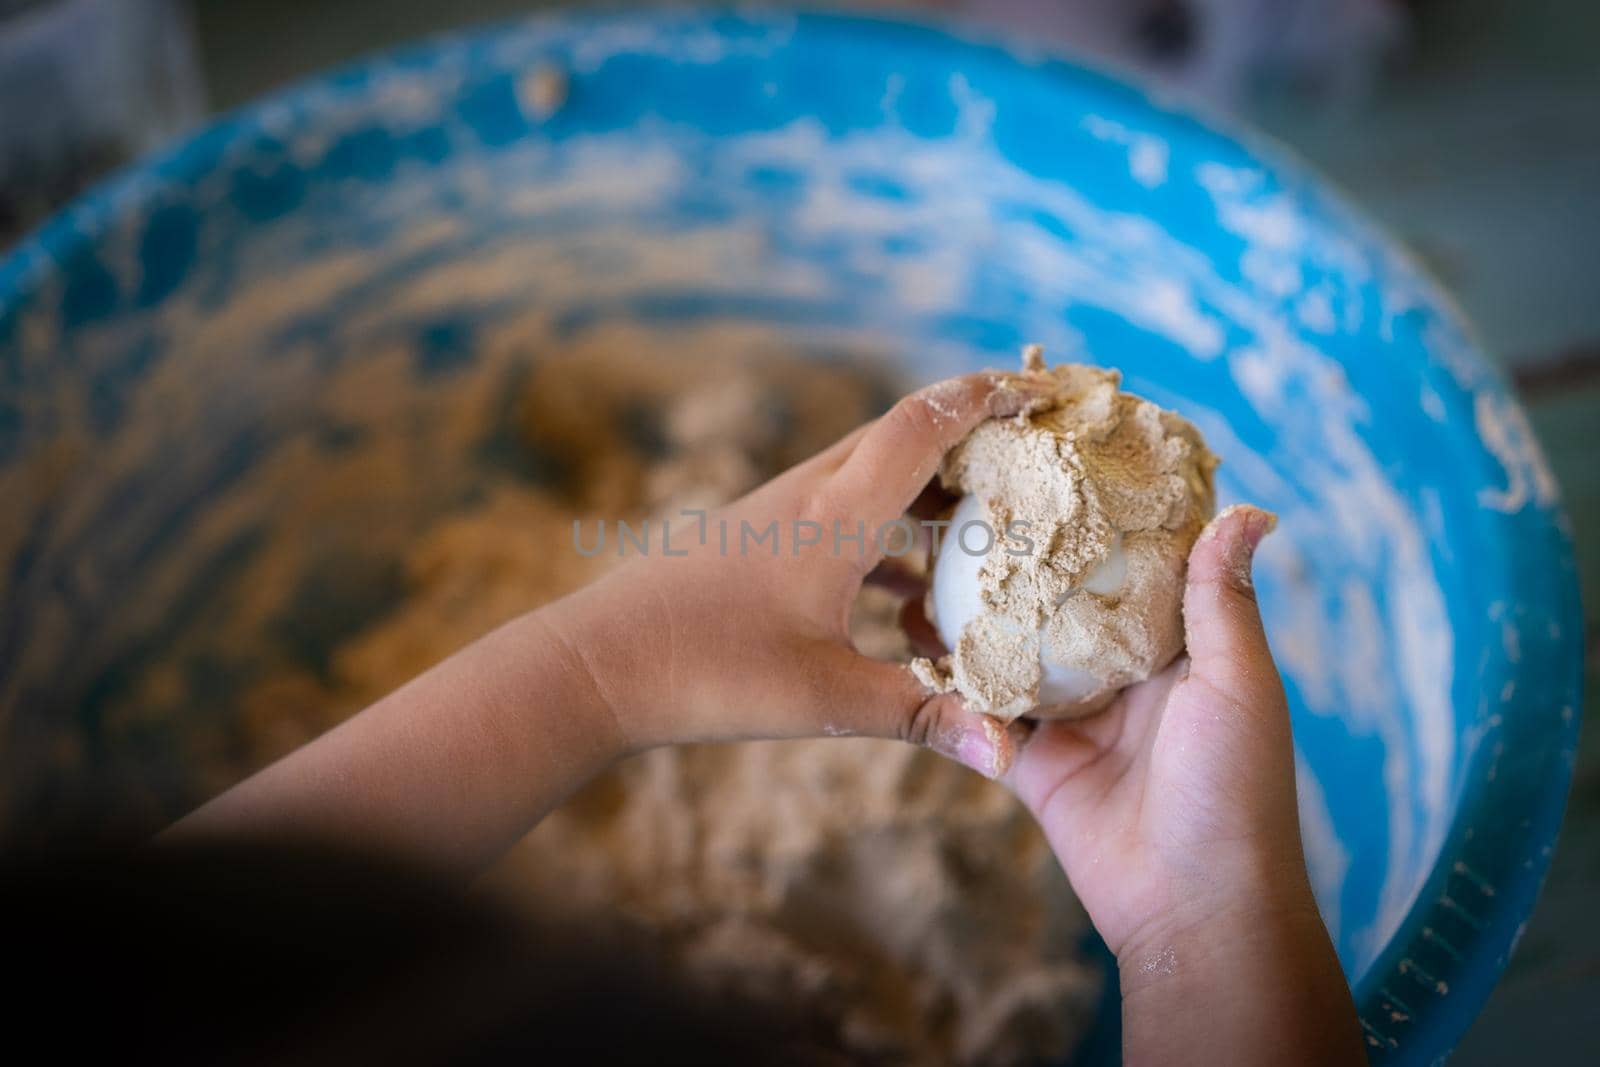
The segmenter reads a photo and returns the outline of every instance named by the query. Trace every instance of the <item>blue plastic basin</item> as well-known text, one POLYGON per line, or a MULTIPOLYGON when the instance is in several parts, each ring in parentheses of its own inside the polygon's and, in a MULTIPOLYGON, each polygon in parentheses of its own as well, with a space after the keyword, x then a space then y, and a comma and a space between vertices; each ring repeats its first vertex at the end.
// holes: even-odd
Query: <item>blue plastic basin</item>
POLYGON ((297 429, 324 419, 322 383, 375 346, 413 353, 401 367, 423 392, 467 376, 500 322, 537 306, 560 337, 629 322, 662 338, 707 320, 747 323, 804 346, 873 338, 917 379, 1014 361, 1021 343, 1122 368, 1128 387, 1193 417, 1223 458, 1222 496, 1275 508, 1283 525, 1263 550, 1259 587, 1271 637, 1288 680, 1301 763, 1302 816, 1316 890, 1356 995, 1375 1061, 1431 1063, 1452 1047, 1489 993, 1532 906, 1561 818, 1577 733, 1581 639, 1574 566, 1554 487, 1520 410, 1438 289, 1323 184, 1270 149, 1074 64, 959 41, 929 29, 850 18, 671 14, 537 20, 382 57, 287 91, 231 117, 78 202, 0 262, 0 549, 7 581, 0 654, 10 750, 25 752, 46 714, 83 732, 79 767, 97 759, 94 710, 115 669, 84 682, 67 656, 54 677, 23 670, 29 646, 67 632, 93 657, 99 618, 140 609, 128 597, 168 562, 161 546, 297 429), (522 263, 523 270, 469 273, 486 261, 522 263))

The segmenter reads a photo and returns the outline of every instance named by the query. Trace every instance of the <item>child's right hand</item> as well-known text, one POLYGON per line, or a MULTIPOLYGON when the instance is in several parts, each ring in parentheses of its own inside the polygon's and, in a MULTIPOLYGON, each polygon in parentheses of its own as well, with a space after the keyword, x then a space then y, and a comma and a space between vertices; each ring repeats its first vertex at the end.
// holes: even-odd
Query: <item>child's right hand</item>
POLYGON ((1118 958, 1123 997, 1126 1062, 1364 1063, 1364 1048, 1349 992, 1309 888, 1297 819, 1293 748, 1285 696, 1263 632, 1249 573, 1254 548, 1272 526, 1271 516, 1255 508, 1234 508, 1215 519, 1192 549, 1184 606, 1188 654, 1161 675, 1125 691, 1107 712, 1084 720, 1044 722, 1024 745, 1007 779, 1038 819, 1096 927, 1118 958))

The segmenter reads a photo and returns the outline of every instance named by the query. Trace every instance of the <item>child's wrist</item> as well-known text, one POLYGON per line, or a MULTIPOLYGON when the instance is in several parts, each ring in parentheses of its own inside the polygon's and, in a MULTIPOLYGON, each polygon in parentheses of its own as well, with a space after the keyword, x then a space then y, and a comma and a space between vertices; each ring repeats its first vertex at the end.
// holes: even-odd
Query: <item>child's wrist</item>
POLYGON ((1191 880, 1178 875, 1163 896, 1168 905, 1132 929, 1115 948, 1125 996, 1146 986, 1158 984, 1177 971, 1180 959, 1187 975, 1214 974, 1222 976, 1266 954, 1293 950, 1293 946, 1309 941, 1326 945, 1327 935, 1297 852, 1293 863, 1268 855, 1249 855, 1214 860, 1202 877, 1191 880))
POLYGON ((1198 950, 1213 936, 1221 937, 1224 928, 1247 924, 1251 915, 1297 914, 1315 908, 1298 841, 1279 839, 1279 835, 1257 833, 1197 846, 1152 850, 1145 875, 1147 891, 1139 894, 1143 913, 1127 915, 1118 939, 1109 945, 1123 963, 1142 961, 1122 958, 1157 953, 1163 944, 1183 942, 1198 950))
POLYGON ((562 654, 578 683, 569 689, 581 698, 572 711, 591 718, 595 730, 614 733, 617 758, 679 740, 672 694, 664 689, 672 671, 663 664, 660 637, 671 628, 671 620, 651 616, 643 609, 654 601, 641 586, 633 588, 619 579, 630 571, 622 570, 524 617, 538 626, 540 641, 560 643, 562 654))
POLYGON ((1126 994, 1142 985, 1157 981, 1173 970, 1177 960, 1184 959, 1186 970, 1221 964, 1240 951, 1249 951, 1253 944, 1290 939, 1321 929, 1313 898, 1284 895, 1279 898, 1225 901, 1211 906, 1192 903, 1156 918, 1137 929, 1127 938, 1116 954, 1126 994))
POLYGON ((1272 886, 1204 906, 1180 907, 1127 938, 1117 955, 1123 1008, 1126 1059, 1130 1062, 1226 1061, 1243 1064, 1264 1063, 1351 1064, 1364 1062, 1348 986, 1310 890, 1302 884, 1272 886), (1260 1036, 1271 1033, 1274 1041, 1260 1045, 1260 1036))

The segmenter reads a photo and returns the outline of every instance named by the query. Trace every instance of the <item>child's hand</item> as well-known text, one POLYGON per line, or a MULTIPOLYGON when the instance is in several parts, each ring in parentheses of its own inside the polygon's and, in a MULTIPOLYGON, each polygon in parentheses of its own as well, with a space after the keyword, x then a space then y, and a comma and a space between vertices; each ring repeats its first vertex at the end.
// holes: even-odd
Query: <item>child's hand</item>
POLYGON ((1159 676, 1125 690, 1107 711, 1083 720, 1043 722, 1026 745, 1009 781, 1038 819, 1114 953, 1185 917, 1192 908, 1226 906, 1227 881, 1218 874, 1237 868, 1240 876, 1287 882, 1297 901, 1309 904, 1297 825, 1292 743, 1284 693, 1267 646, 1255 604, 1249 569, 1255 546, 1273 525, 1268 513, 1247 507, 1230 509, 1208 526, 1192 550, 1184 606, 1188 652, 1159 676), (1290 871, 1260 870, 1261 865, 1287 860, 1290 871))
MULTIPOLYGON (((481 869, 588 779, 621 756, 654 745, 691 741, 858 733, 922 742, 994 777, 1007 769, 1016 739, 991 719, 966 711, 956 696, 930 696, 905 667, 870 660, 851 649, 846 625, 852 602, 878 557, 875 532, 900 517, 932 477, 945 452, 985 418, 1017 414, 1048 388, 1011 375, 975 374, 933 385, 898 403, 889 413, 707 519, 710 536, 682 555, 694 524, 679 521, 670 558, 658 538, 650 553, 559 602, 521 616, 471 644, 321 737, 203 806, 169 831, 175 839, 221 835, 314 836, 380 848, 467 872, 481 869), (743 522, 762 537, 776 523, 777 554, 768 540, 740 549, 743 522), (794 551, 796 523, 815 541, 794 551), (834 549, 835 522, 843 535, 865 534, 834 549), (731 528, 730 552, 721 552, 722 522, 731 528)), ((550 545, 551 553, 578 551, 574 545, 550 545)))
MULTIPOLYGON (((673 557, 664 556, 660 545, 546 611, 550 631, 584 664, 628 751, 682 741, 854 734, 899 738, 926 744, 994 778, 1010 765, 1022 727, 1009 732, 993 719, 966 710, 957 696, 929 694, 905 666, 866 659, 852 648, 847 630, 850 608, 866 576, 883 557, 875 533, 902 516, 933 476, 944 454, 987 417, 1015 415, 1052 387, 1012 375, 980 373, 937 383, 901 400, 890 412, 706 519, 704 544, 697 519, 671 516, 673 557), (776 522, 777 540, 753 541, 776 522)), ((904 526, 890 541, 899 548, 908 529, 904 526)))
POLYGON ((1083 720, 1042 723, 1023 748, 1007 780, 1037 817, 1097 929, 1118 958, 1123 988, 1126 1062, 1363 1062, 1363 1048, 1349 994, 1309 889, 1297 820, 1293 747, 1284 692, 1262 629, 1250 574, 1253 550, 1273 524, 1268 513, 1245 507, 1229 509, 1210 524, 1191 552, 1184 608, 1188 655, 1157 677, 1126 690, 1105 713, 1083 720))
MULTIPOLYGON (((169 839, 249 835, 330 837, 470 871, 481 868, 596 772, 630 750, 683 741, 857 733, 922 742, 1012 786, 1035 813, 1122 971, 1126 1062, 1360 1062, 1363 1050, 1346 986, 1307 886, 1296 818, 1293 754, 1284 696, 1261 629, 1249 577, 1250 555, 1269 524, 1264 513, 1240 508, 1217 519, 1192 551, 1185 611, 1190 659, 1126 693, 1106 712, 1081 722, 1042 724, 1017 754, 1028 729, 969 712, 955 695, 930 695, 903 666, 869 660, 851 649, 846 625, 853 600, 880 556, 874 533, 902 515, 927 485, 945 453, 986 417, 1016 415, 1035 399, 1026 377, 980 373, 936 384, 712 517, 733 529, 734 551, 722 552, 718 533, 671 559, 656 551, 563 600, 522 616, 460 651, 327 734, 213 800, 169 831, 169 839), (760 533, 777 523, 779 549, 738 547, 744 522, 760 533), (797 522, 820 536, 795 552, 797 522)), ((687 523, 674 533, 678 552, 687 540, 687 523)))

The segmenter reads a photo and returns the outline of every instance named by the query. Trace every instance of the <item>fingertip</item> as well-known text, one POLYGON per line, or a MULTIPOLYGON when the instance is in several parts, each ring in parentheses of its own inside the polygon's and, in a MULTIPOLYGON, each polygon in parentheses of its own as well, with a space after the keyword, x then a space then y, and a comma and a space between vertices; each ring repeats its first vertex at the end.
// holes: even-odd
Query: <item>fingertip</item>
POLYGON ((1052 378, 1003 372, 987 372, 989 389, 987 400, 988 413, 992 416, 1003 418, 1035 413, 1048 407, 1058 388, 1052 378))
POLYGON ((984 370, 934 382, 909 395, 907 400, 922 407, 930 414, 930 421, 939 428, 954 430, 956 440, 987 417, 1009 417, 1042 409, 1056 393, 1057 385, 1050 377, 995 370, 984 370))
POLYGON ((1224 510, 1202 532, 1191 553, 1183 606, 1186 645, 1191 658, 1191 672, 1224 691, 1245 691, 1253 686, 1251 679, 1264 677, 1263 668, 1270 665, 1270 654, 1255 595, 1251 564, 1256 547, 1274 525, 1275 517, 1271 513, 1249 505, 1235 505, 1224 510))
POLYGON ((936 742, 932 747, 946 755, 951 756, 965 766, 991 779, 999 777, 1002 761, 1009 765, 1003 750, 1006 743, 1004 732, 992 720, 979 716, 969 719, 964 713, 952 731, 954 741, 947 747, 936 742))
POLYGON ((991 780, 999 780, 1010 772, 1031 731, 1019 721, 1005 722, 988 715, 968 710, 958 697, 949 697, 955 706, 948 714, 952 722, 942 738, 930 737, 928 746, 991 780))
POLYGON ((1256 548, 1265 537, 1276 529, 1279 520, 1276 513, 1251 505, 1241 505, 1241 509, 1245 514, 1243 534, 1252 551, 1256 548))
POLYGON ((1248 595, 1253 595, 1252 567, 1254 554, 1261 541, 1276 527, 1277 517, 1272 512, 1247 504, 1236 504, 1224 509, 1202 531, 1190 553, 1188 568, 1188 583, 1190 587, 1219 584, 1248 595))
POLYGON ((918 673, 911 665, 873 662, 870 672, 878 676, 887 690, 904 695, 887 703, 895 709, 893 722, 883 723, 881 729, 870 731, 880 736, 893 737, 926 747, 995 781, 1009 773, 1032 729, 1025 723, 1003 721, 969 709, 961 695, 918 673))
POLYGON ((848 452, 829 450, 841 460, 832 477, 829 500, 849 502, 857 517, 866 519, 873 528, 898 517, 922 495, 949 452, 986 419, 1000 415, 1014 415, 1046 405, 1050 383, 992 370, 941 380, 904 397, 865 430, 848 452))

